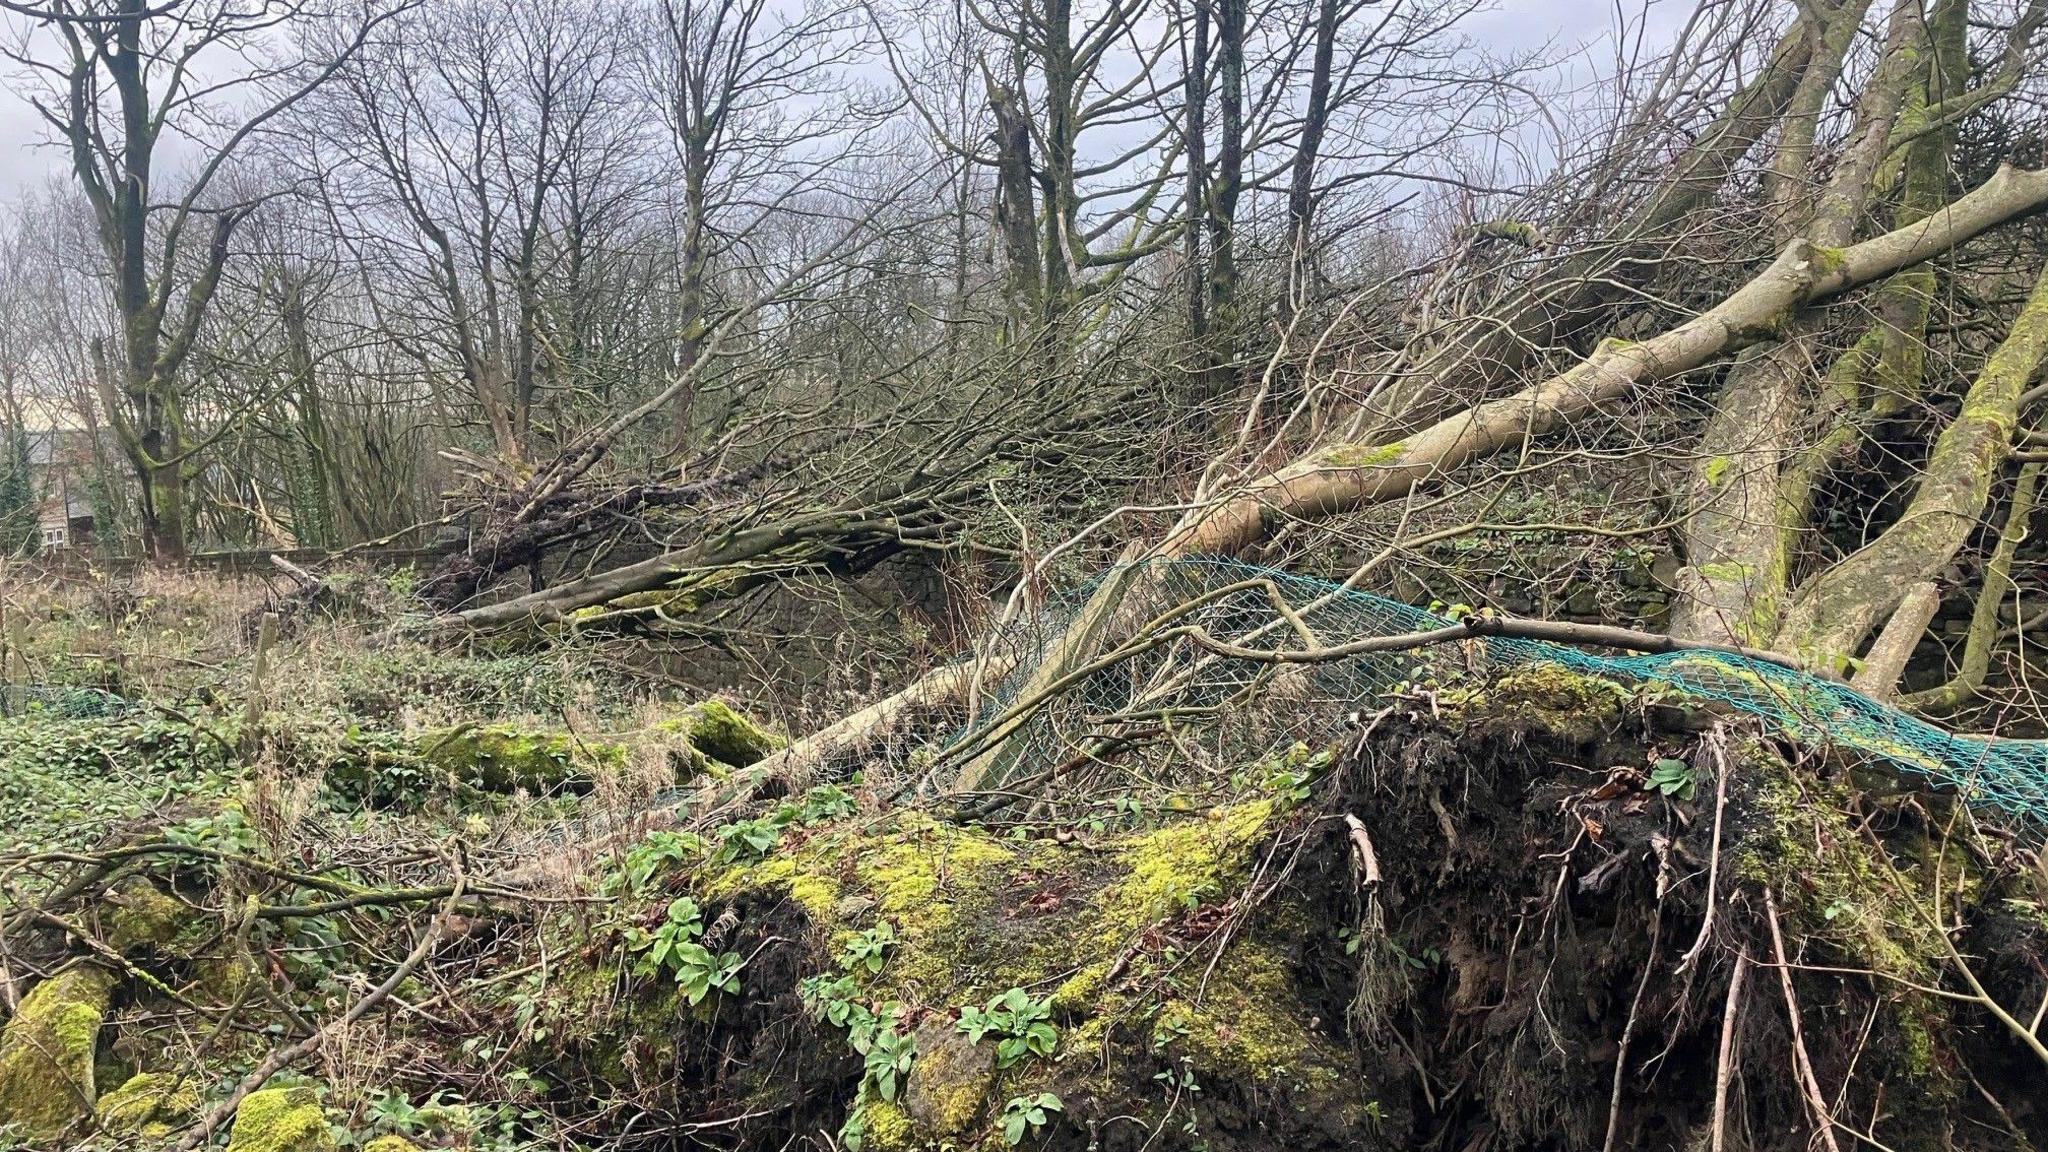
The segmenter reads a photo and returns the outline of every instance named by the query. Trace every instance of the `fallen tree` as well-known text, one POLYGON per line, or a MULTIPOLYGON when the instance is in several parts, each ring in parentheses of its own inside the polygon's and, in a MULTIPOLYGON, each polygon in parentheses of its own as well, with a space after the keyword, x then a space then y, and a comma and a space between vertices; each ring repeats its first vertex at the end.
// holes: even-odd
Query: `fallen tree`
MULTIPOLYGON (((2048 172, 2001 169, 1990 180, 1928 219, 1842 249, 1821 249, 1804 240, 1792 243, 1761 273, 1702 316, 1642 342, 1605 341, 1583 363, 1510 396, 1485 402, 1389 445, 1339 444, 1320 448, 1192 511, 1145 556, 1149 559, 1241 552, 1286 522, 1324 518, 1403 497, 1475 458, 1528 443, 1644 385, 1675 377, 1753 344, 1778 337, 1799 309, 1877 280, 1941 254, 1993 227, 2048 204, 2048 172)), ((781 752, 772 769, 794 771, 858 749, 867 734, 860 725, 841 724, 781 752)), ((938 685, 965 689, 961 676, 944 669, 906 689, 900 700, 930 704, 941 698, 938 685)), ((1086 649, 1055 646, 1046 666, 1054 677, 1087 658, 1086 649)), ((2031 334, 2022 344, 2035 356, 2031 334)))

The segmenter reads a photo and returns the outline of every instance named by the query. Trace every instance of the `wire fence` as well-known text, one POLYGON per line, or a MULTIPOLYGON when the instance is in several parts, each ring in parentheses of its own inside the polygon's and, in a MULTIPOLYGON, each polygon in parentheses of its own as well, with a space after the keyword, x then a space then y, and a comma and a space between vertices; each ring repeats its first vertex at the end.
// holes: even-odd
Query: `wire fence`
POLYGON ((39 685, 0 685, 0 717, 39 713, 66 719, 95 719, 122 714, 134 707, 134 703, 112 692, 95 688, 39 685))

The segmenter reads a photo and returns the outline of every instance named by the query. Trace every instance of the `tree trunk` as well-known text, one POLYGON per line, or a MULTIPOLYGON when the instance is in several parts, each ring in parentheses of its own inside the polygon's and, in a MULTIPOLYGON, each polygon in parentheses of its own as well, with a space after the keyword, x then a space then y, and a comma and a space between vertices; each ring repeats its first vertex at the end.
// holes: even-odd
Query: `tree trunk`
POLYGON ((1796 594, 1774 647, 1817 664, 1839 667, 1854 655, 1877 622, 1891 612, 1908 586, 1938 575, 1968 539, 1985 510, 1993 483, 2010 452, 2020 394, 2048 354, 2048 268, 2044 268, 2019 316, 1963 397, 1961 412, 1937 439, 1914 497, 1899 520, 1872 541, 1814 578, 1796 594))

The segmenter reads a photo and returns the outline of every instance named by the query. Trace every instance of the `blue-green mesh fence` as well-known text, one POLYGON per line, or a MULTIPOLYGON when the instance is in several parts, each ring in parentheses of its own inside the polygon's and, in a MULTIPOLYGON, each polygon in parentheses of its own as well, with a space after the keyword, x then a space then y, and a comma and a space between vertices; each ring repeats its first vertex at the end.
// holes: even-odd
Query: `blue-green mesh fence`
MULTIPOLYGON (((2048 819, 2048 742, 1957 736, 1834 682, 1737 655, 1698 651, 1606 656, 1570 646, 1518 638, 1492 637, 1312 664, 1283 665, 1219 656, 1185 640, 1158 646, 1089 675, 1046 700, 1002 746, 1014 756, 997 778, 1015 782, 1080 759, 1113 756, 1136 771, 1162 775, 1188 767, 1235 770, 1299 741, 1327 741, 1346 720, 1396 684, 1547 664, 1670 690, 1761 718, 1794 740, 1867 754, 1957 789, 1976 803, 2018 815, 2048 819)), ((1111 628, 1129 630, 1181 604, 1211 596, 1197 611, 1177 619, 1241 647, 1280 651, 1446 627, 1452 620, 1410 605, 1326 581, 1232 561, 1189 558, 1129 572, 1111 628)), ((978 694, 968 726, 950 743, 955 752, 978 747, 1020 700, 1046 687, 1035 675, 1102 583, 1075 591, 997 638, 988 654, 1012 657, 1016 669, 978 694)))
POLYGON ((133 703, 116 694, 96 688, 40 685, 0 685, 0 716, 40 713, 70 719, 90 719, 116 715, 131 708, 133 703))

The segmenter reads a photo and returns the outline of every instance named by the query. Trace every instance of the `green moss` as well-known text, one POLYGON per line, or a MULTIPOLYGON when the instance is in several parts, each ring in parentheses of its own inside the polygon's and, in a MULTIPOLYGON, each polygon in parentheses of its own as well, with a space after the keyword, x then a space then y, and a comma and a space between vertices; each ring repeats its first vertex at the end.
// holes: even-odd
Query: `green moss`
POLYGON ((259 1090, 248 1095, 237 1108, 226 1152, 337 1152, 338 1145, 328 1125, 318 1094, 309 1086, 259 1090))
POLYGON ((865 1147, 880 1152, 900 1152, 917 1146, 915 1122, 901 1106, 891 1102, 875 1101, 865 1105, 862 1113, 865 1125, 865 1147))
POLYGON ((1719 488, 1725 481, 1732 462, 1730 457, 1723 455, 1710 457, 1704 469, 1704 478, 1710 488, 1719 488))
POLYGON ((97 1096, 94 1067, 97 1036, 106 1016, 115 978, 105 970, 76 963, 36 985, 20 1003, 18 1011, 0 1035, 0 1125, 14 1124, 31 1136, 52 1141, 89 1114, 97 1096))
POLYGON ((1843 249, 1824 246, 1814 245, 1809 247, 1807 254, 1807 260, 1813 271, 1816 280, 1827 280, 1839 274, 1846 268, 1846 255, 1843 249))
POLYGON ((187 907, 146 880, 135 878, 121 885, 110 897, 111 910, 105 917, 107 943, 123 953, 146 949, 160 949, 170 944, 194 919, 187 907))
POLYGON ((99 1099, 96 1111, 96 1122, 101 1131, 112 1136, 137 1138, 147 1142, 162 1141, 197 1114, 201 1099, 198 1085, 189 1078, 167 1073, 143 1072, 134 1076, 99 1099))
POLYGON ((713 699, 696 704, 681 718, 665 722, 664 727, 682 734, 693 748, 714 760, 731 767, 747 767, 788 744, 785 738, 765 728, 722 701, 713 699))
POLYGON ((1737 875, 1753 884, 1773 886, 1788 918, 1806 933, 1829 944, 1850 962, 1919 983, 1938 983, 1937 958, 1943 951, 1918 913, 1901 903, 1902 890, 1911 891, 1915 880, 1899 873, 1849 827, 1847 796, 1837 794, 1813 795, 1808 791, 1832 788, 1816 779, 1802 780, 1770 749, 1752 746, 1735 750, 1730 767, 1739 774, 1749 821, 1736 856, 1737 875))
POLYGON ((623 751, 617 745, 601 742, 580 742, 566 732, 528 731, 508 726, 481 727, 464 725, 427 736, 419 742, 421 755, 434 769, 452 781, 494 792, 524 791, 542 793, 586 787, 590 780, 578 755, 580 751, 604 764, 615 765, 623 760, 623 751))
POLYGON ((374 1138, 362 1146, 362 1152, 421 1152, 419 1145, 399 1135, 386 1134, 374 1138))
POLYGON ((1198 993, 1166 1001, 1159 1018, 1163 1033, 1175 1036, 1201 1073, 1226 1076, 1240 1083, 1305 1091, 1327 1090, 1340 1083, 1344 1057, 1310 1027, 1308 1009, 1302 1004, 1284 955, 1270 945, 1254 941, 1230 947, 1198 993))

